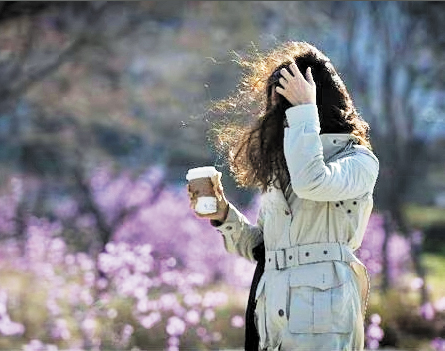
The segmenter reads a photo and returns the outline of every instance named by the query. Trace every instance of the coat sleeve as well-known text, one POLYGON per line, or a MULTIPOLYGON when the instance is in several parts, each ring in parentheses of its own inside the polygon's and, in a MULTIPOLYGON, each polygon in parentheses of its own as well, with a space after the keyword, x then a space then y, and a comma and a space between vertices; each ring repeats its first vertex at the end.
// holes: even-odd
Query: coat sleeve
POLYGON ((244 257, 253 262, 254 258, 253 249, 263 242, 263 224, 264 218, 262 209, 260 209, 256 225, 251 224, 249 221, 233 204, 229 203, 229 209, 226 221, 218 225, 213 224, 221 234, 222 234, 226 250, 230 253, 236 253, 244 257))
POLYGON ((332 162, 325 163, 320 135, 320 127, 317 106, 313 104, 306 104, 289 108, 286 112, 289 127, 285 129, 284 144, 284 154, 289 171, 293 190, 298 197, 316 201, 333 201, 357 198, 372 192, 377 178, 379 166, 378 160, 370 150, 364 147, 356 147, 353 152, 349 153, 343 157, 332 162))

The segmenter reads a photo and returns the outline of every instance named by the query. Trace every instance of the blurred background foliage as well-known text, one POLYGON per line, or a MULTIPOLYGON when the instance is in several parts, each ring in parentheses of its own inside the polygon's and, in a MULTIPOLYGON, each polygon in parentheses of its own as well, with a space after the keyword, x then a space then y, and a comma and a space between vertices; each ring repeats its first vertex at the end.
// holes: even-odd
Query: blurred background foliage
MULTIPOLYGON (((236 188, 222 157, 215 152, 208 134, 213 122, 205 111, 211 102, 225 96, 234 89, 242 73, 234 58, 255 50, 268 50, 284 40, 309 41, 326 53, 342 76, 362 116, 370 123, 373 148, 380 160, 380 174, 375 193, 375 212, 382 216, 384 230, 381 283, 378 288, 383 292, 391 290, 388 253, 390 233, 397 232, 412 242, 416 232, 422 232, 422 244, 410 252, 413 273, 425 282, 419 286, 422 306, 444 292, 443 282, 435 275, 445 260, 445 127, 444 24, 445 6, 443 2, 241 1, 47 2, 0 2, 0 191, 4 204, 0 229, 0 241, 26 243, 29 235, 29 218, 44 218, 62 223, 64 229, 58 233, 73 251, 86 252, 93 257, 104 251, 107 244, 123 234, 122 223, 131 223, 142 202, 130 201, 111 210, 95 185, 98 169, 105 169, 108 178, 117 180, 106 192, 121 188, 113 201, 133 192, 125 185, 142 179, 151 186, 143 206, 157 205, 159 196, 168 188, 176 194, 184 191, 186 170, 193 166, 212 164, 224 172, 223 179, 229 199, 241 207, 252 206, 256 191, 236 188), (60 216, 61 206, 69 202, 76 207, 75 215, 60 216), (428 289, 428 278, 434 283, 435 293, 428 289), (5 200, 12 190, 15 201, 5 200)), ((131 231, 133 238, 144 238, 142 233, 131 231)))

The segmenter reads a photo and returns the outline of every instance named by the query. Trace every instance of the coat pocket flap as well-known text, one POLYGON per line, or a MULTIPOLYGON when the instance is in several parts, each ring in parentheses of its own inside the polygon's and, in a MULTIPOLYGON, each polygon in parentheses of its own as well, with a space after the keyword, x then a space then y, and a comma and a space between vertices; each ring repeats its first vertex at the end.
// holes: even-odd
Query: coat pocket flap
POLYGON ((348 272, 347 267, 341 267, 337 269, 339 265, 335 265, 331 262, 324 262, 300 266, 291 273, 290 278, 290 287, 298 287, 305 286, 317 288, 321 290, 325 290, 342 285, 351 279, 351 274, 348 272))

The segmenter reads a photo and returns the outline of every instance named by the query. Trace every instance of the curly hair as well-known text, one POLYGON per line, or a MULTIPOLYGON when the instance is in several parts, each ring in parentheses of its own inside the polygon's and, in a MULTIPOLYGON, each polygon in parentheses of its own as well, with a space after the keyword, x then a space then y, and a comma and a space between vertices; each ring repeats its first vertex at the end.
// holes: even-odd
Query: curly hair
POLYGON ((350 133, 356 137, 359 144, 370 147, 369 136, 369 125, 359 115, 343 82, 326 55, 313 46, 305 42, 286 42, 268 53, 262 54, 256 51, 243 58, 239 57, 238 62, 243 69, 243 75, 234 92, 224 99, 214 102, 209 110, 212 115, 226 118, 218 118, 212 131, 217 148, 227 159, 232 174, 239 185, 245 187, 260 187, 264 192, 270 184, 278 188, 289 181, 289 174, 284 155, 283 146, 285 119, 285 111, 292 105, 281 95, 275 93, 275 87, 279 85, 280 69, 284 67, 290 71, 289 64, 294 61, 305 76, 306 68, 311 67, 314 80, 317 88, 316 99, 320 121, 321 133, 350 133))

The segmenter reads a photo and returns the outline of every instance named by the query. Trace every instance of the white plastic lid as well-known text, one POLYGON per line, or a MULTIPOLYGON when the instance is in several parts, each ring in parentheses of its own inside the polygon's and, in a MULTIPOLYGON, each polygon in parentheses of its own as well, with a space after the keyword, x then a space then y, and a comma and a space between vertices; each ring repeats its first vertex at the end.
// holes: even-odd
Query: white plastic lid
POLYGON ((211 166, 207 166, 203 167, 200 167, 189 169, 185 178, 189 181, 193 179, 201 178, 206 177, 211 177, 217 174, 217 171, 215 167, 211 166))

